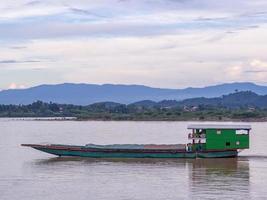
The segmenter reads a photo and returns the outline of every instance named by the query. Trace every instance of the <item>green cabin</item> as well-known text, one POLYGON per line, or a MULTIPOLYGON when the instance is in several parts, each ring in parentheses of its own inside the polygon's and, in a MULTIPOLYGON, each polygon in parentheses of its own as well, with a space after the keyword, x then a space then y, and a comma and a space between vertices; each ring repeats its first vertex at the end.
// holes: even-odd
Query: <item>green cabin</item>
POLYGON ((249 148, 249 134, 251 129, 251 125, 232 125, 208 124, 192 124, 187 127, 192 131, 188 136, 191 141, 189 145, 192 151, 219 150, 240 150, 249 148))

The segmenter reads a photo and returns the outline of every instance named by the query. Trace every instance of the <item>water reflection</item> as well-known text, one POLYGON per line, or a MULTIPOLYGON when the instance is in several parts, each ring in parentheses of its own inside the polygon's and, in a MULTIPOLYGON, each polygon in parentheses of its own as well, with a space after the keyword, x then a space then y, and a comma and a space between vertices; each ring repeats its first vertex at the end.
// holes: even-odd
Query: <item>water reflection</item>
MULTIPOLYGON (((109 182, 109 187, 117 190, 116 186, 125 182, 129 185, 142 185, 147 188, 154 187, 161 188, 161 192, 163 192, 174 197, 185 199, 216 199, 219 195, 220 198, 239 199, 250 198, 250 180, 249 159, 245 157, 238 158, 216 159, 127 159, 117 159, 113 158, 103 159, 84 158, 74 157, 55 157, 55 158, 36 160, 29 163, 33 170, 37 170, 41 177, 50 173, 52 179, 59 179, 67 182, 74 179, 83 179, 90 176, 90 182, 87 182, 88 185, 101 185, 101 180, 105 180, 109 182), (71 179, 66 179, 67 176, 71 179)), ((137 192, 141 189, 136 187, 137 192)), ((142 195, 137 193, 136 195, 142 195)), ((131 193, 130 189, 128 192, 131 193)))
POLYGON ((97 158, 93 158, 73 157, 51 157, 53 158, 41 159, 36 159, 32 161, 34 164, 41 165, 46 165, 58 163, 58 164, 63 163, 73 162, 88 163, 88 164, 93 163, 97 163, 106 162, 115 163, 134 164, 138 163, 143 164, 170 165, 181 164, 190 166, 194 169, 206 169, 209 171, 217 170, 221 170, 227 172, 234 171, 240 168, 240 167, 244 168, 244 165, 248 168, 249 162, 249 157, 228 158, 204 159, 176 159, 178 158, 171 159, 157 158, 159 159, 153 158, 97 158))
POLYGON ((197 159, 192 163, 191 170, 189 170, 190 192, 192 199, 199 198, 199 199, 204 198, 208 196, 212 198, 218 197, 218 195, 222 195, 224 198, 237 199, 242 199, 245 197, 249 198, 250 194, 250 183, 249 176, 250 178, 249 169, 249 160, 246 158, 228 158, 226 159, 197 159), (242 192, 242 195, 239 193, 242 192))
POLYGON ((158 158, 160 159, 150 158, 141 158, 143 159, 137 158, 93 158, 73 157, 52 157, 54 158, 44 159, 40 159, 36 160, 31 164, 38 165, 49 165, 58 164, 77 163, 89 164, 106 163, 110 163, 111 165, 115 163, 126 164, 132 165, 133 164, 148 165, 148 164, 160 166, 158 165, 164 165, 173 166, 177 165, 182 166, 180 165, 185 166, 189 163, 194 163, 193 159, 164 159, 158 158))

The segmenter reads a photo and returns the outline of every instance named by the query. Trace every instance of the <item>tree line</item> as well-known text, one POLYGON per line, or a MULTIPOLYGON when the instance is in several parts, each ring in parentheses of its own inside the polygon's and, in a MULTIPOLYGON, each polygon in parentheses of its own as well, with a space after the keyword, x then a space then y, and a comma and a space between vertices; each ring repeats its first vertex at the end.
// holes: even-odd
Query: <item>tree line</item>
POLYGON ((184 101, 167 100, 156 102, 147 100, 134 103, 128 105, 112 102, 103 102, 91 104, 86 106, 66 104, 57 104, 59 103, 37 101, 27 105, 0 105, 0 117, 75 117, 79 120, 174 120, 249 120, 262 120, 266 121, 267 117, 267 101, 265 96, 261 96, 251 92, 240 92, 227 95, 217 98, 198 98, 183 100, 184 101))

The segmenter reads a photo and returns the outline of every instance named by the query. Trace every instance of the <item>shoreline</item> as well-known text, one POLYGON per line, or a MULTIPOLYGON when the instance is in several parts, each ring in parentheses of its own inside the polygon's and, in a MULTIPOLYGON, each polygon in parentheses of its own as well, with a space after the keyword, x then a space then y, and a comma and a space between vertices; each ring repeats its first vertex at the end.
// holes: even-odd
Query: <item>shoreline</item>
POLYGON ((217 120, 219 119, 210 119, 208 118, 204 120, 196 119, 197 118, 185 119, 86 119, 74 117, 26 117, 0 117, 0 121, 2 119, 18 121, 101 121, 105 122, 108 121, 121 122, 148 122, 180 122, 184 121, 185 122, 189 121, 202 122, 267 122, 267 118, 257 118, 239 119, 230 119, 232 118, 223 119, 217 120))

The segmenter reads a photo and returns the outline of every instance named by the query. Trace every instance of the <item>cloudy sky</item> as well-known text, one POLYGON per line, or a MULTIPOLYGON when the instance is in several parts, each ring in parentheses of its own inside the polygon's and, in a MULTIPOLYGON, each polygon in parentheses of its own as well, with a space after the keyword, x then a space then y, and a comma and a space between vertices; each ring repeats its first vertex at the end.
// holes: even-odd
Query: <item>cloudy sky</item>
POLYGON ((81 83, 98 83, 143 84, 156 87, 181 88, 191 86, 197 87, 235 81, 249 81, 265 85, 267 84, 267 0, 225 0, 221 1, 213 0, 96 0, 42 0, 38 1, 20 0, 1 0, 0 8, 0 89, 29 87, 45 83, 50 84, 68 82, 81 83))

